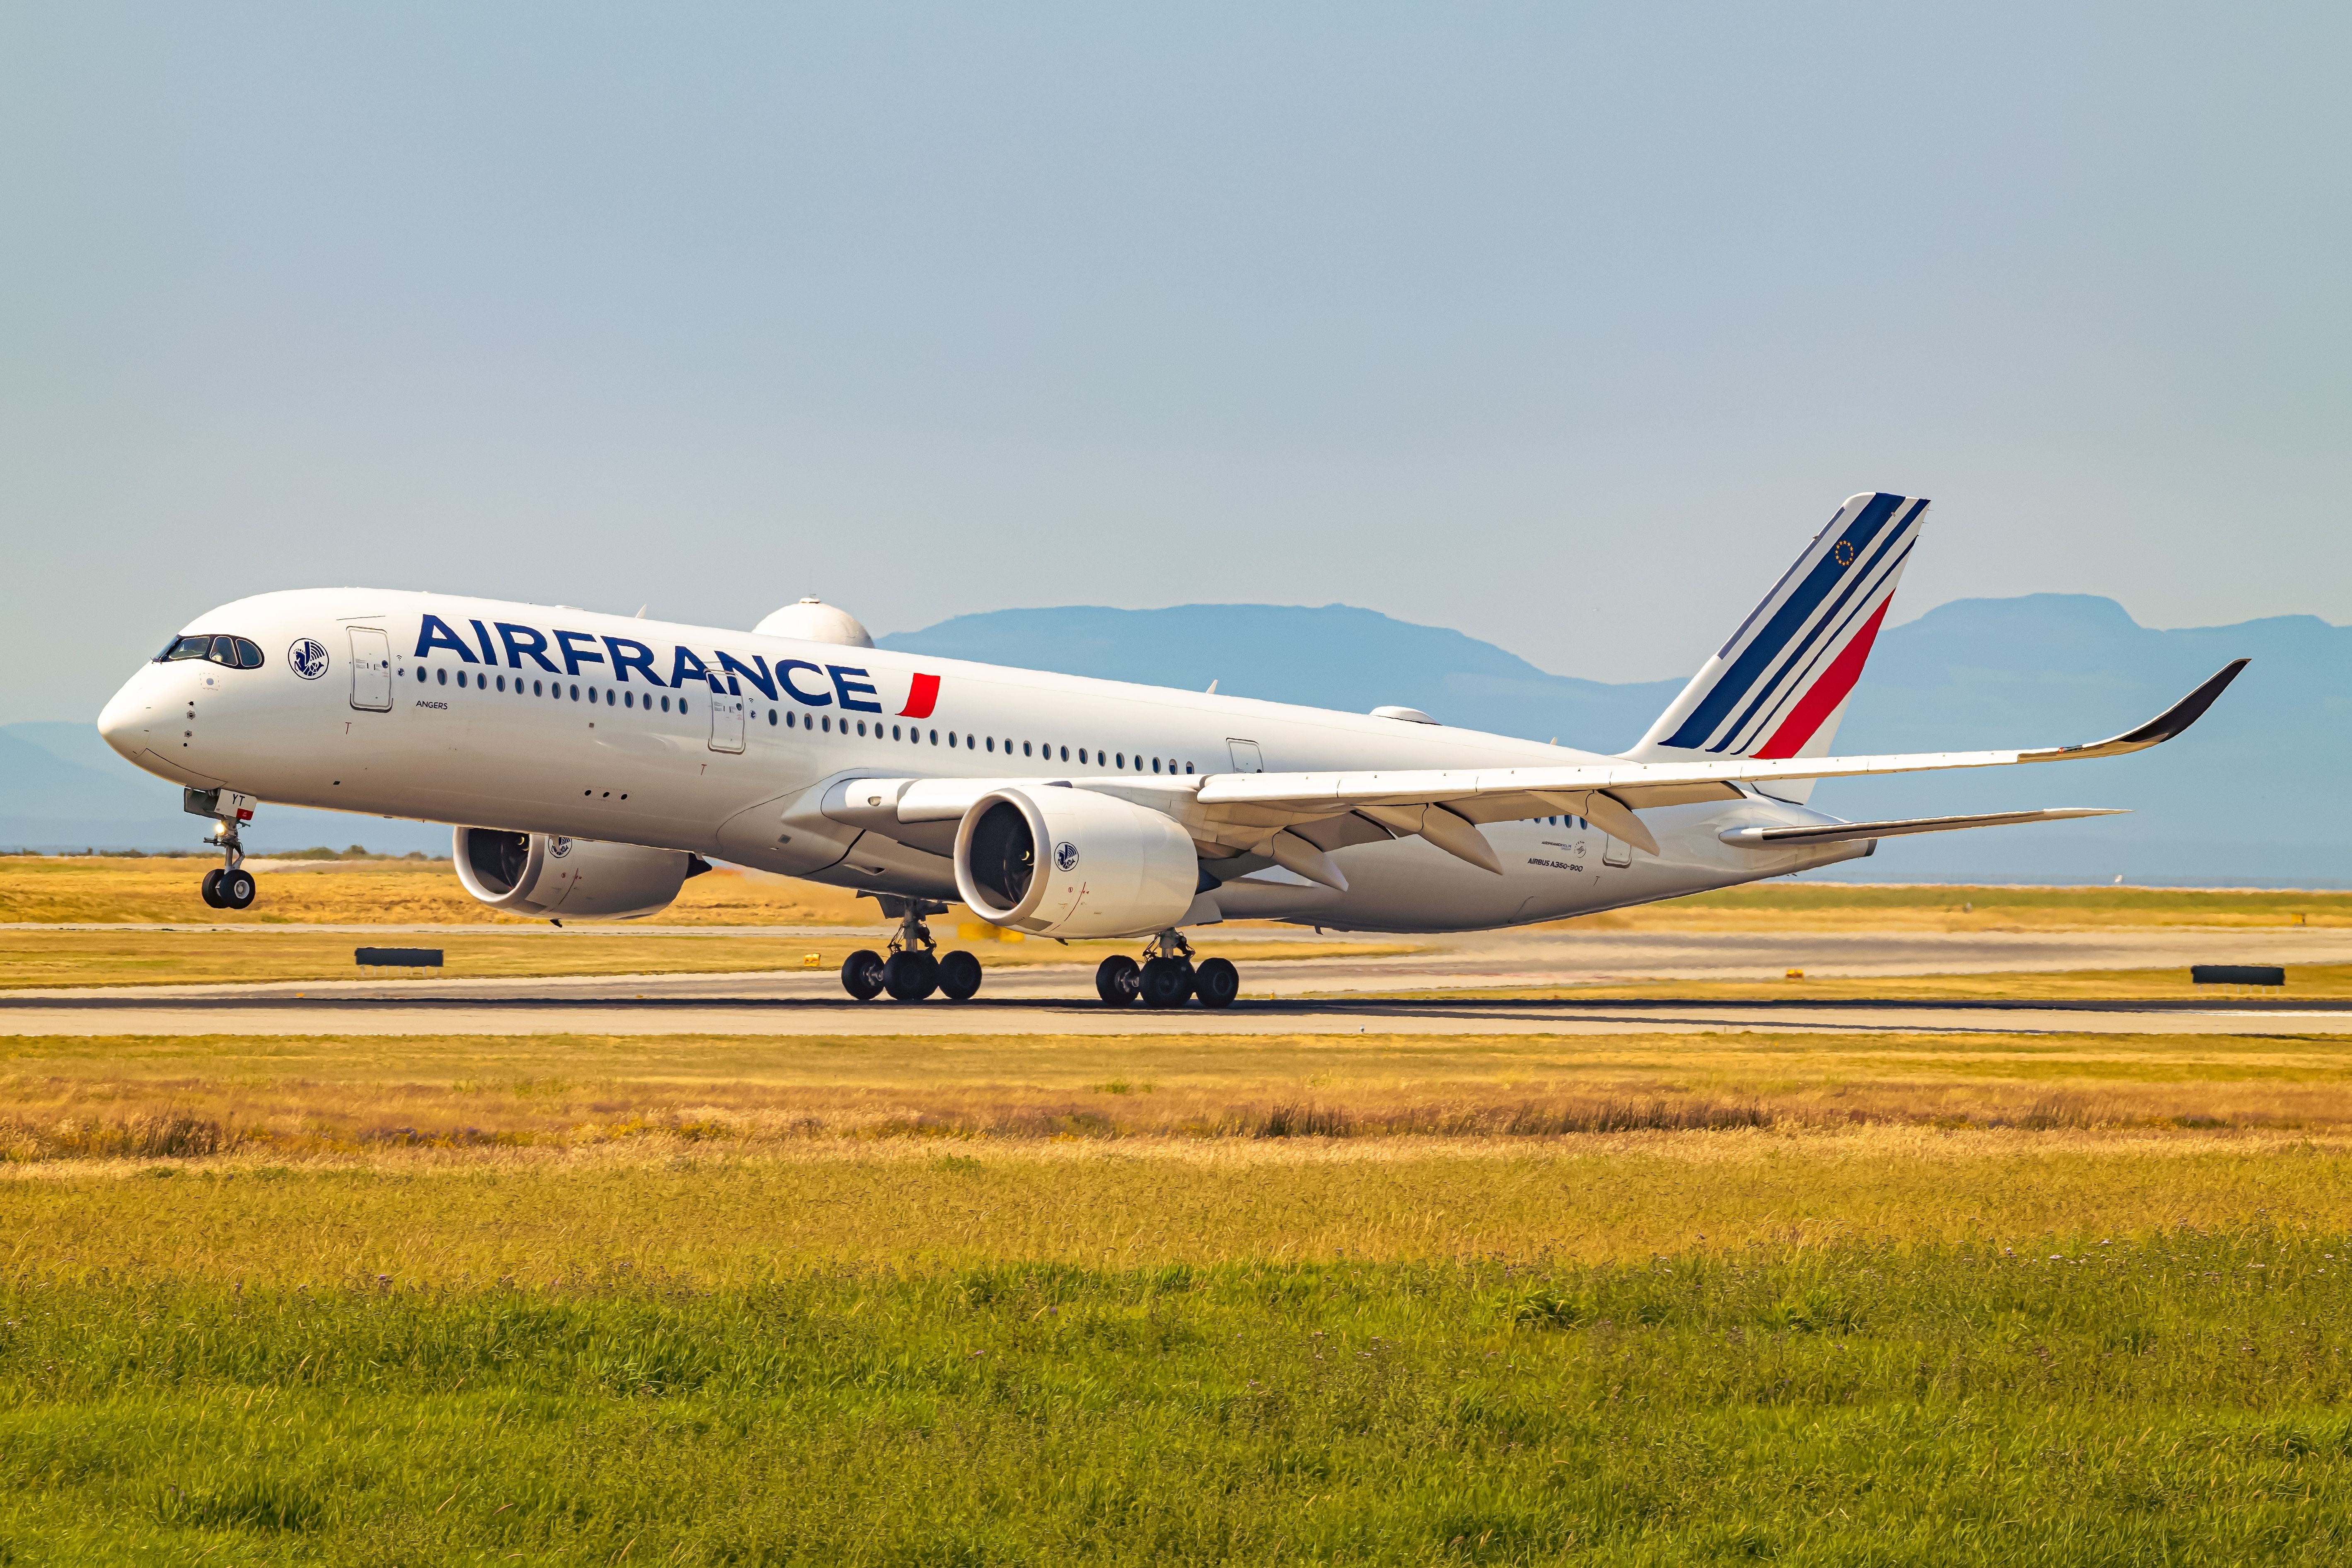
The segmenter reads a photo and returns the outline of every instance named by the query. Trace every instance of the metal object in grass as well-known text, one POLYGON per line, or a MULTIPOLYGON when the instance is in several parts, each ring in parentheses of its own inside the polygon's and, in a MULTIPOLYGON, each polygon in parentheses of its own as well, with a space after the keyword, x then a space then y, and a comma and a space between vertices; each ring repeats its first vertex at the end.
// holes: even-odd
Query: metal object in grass
POLYGON ((362 947, 355 950, 355 963, 362 969, 393 969, 415 971, 420 978, 425 969, 441 969, 444 965, 444 950, 423 948, 385 948, 362 947))
POLYGON ((2222 986, 2229 994, 2238 994, 2241 988, 2250 991, 2284 990, 2285 981, 2283 966, 2232 964, 2198 964, 2191 967, 2191 982, 2198 986, 2222 986))

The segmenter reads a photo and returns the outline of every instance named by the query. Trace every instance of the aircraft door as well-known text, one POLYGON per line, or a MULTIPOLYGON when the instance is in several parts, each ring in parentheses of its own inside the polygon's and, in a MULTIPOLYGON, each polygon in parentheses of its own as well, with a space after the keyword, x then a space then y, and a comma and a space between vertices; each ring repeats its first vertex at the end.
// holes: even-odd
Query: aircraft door
POLYGON ((357 710, 388 711, 391 708, 393 677, 388 636, 383 629, 353 627, 349 630, 352 679, 351 706, 357 710))
POLYGON ((739 696, 714 694, 708 703, 711 716, 710 750, 739 754, 745 750, 746 700, 739 696))
POLYGON ((1265 772, 1259 745, 1255 740, 1229 738, 1228 742, 1234 770, 1238 773, 1255 773, 1265 772))
POLYGON ((1630 846, 1613 837, 1603 835, 1604 849, 1602 858, 1604 866, 1618 868, 1631 867, 1632 850, 1630 846))

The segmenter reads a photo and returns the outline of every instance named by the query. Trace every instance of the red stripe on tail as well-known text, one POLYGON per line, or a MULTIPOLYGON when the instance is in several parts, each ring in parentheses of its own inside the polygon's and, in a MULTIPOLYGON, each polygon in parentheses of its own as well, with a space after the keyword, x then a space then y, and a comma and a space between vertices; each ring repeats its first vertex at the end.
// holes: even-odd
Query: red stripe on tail
POLYGON ((915 674, 912 679, 908 702, 898 716, 919 720, 928 719, 933 713, 940 684, 940 678, 935 675, 915 674))
POLYGON ((1794 757, 1850 693, 1864 668, 1884 616, 1892 602, 1889 596, 1812 687, 1804 695, 1783 723, 1754 755, 1760 759, 1794 757))

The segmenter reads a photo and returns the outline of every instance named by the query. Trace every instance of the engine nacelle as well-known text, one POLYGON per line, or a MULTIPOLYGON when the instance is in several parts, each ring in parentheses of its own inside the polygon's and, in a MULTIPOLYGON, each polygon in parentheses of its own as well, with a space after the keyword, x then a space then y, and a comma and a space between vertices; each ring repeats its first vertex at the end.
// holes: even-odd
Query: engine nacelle
POLYGON ((490 907, 521 915, 588 919, 633 919, 656 914, 672 903, 687 879, 710 869, 709 864, 692 853, 621 843, 460 826, 454 833, 454 863, 466 891, 490 907))
POLYGON ((963 816, 956 837, 953 863, 960 897, 990 923, 1064 938, 1133 936, 1154 933, 1177 923, 1195 899, 1200 875, 1196 850, 1187 831, 1166 815, 1106 794, 1063 785, 1002 788, 980 798, 963 816))

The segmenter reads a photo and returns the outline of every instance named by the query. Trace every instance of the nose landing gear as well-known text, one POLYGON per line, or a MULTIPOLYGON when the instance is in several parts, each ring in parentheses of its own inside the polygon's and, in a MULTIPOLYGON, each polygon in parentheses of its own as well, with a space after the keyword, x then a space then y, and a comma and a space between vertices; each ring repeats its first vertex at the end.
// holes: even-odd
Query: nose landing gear
POLYGON ((200 886, 202 899, 210 908, 243 910, 252 905, 257 890, 255 877, 243 868, 244 853, 238 830, 241 821, 251 819, 253 798, 227 791, 185 791, 185 808, 190 814, 214 816, 215 826, 208 840, 222 849, 225 864, 206 873, 200 886))
POLYGON ((1147 942, 1142 963, 1124 954, 1112 954, 1098 966, 1096 981, 1098 997, 1107 1005, 1121 1007, 1140 999, 1147 1006, 1158 1009, 1180 1007, 1196 996, 1206 1008, 1228 1007, 1238 994, 1239 980, 1235 966, 1223 958, 1211 958, 1194 966, 1191 944, 1172 928, 1147 942))
POLYGON ((841 973, 842 984, 851 996, 864 1002, 887 992, 896 1001, 920 1001, 937 991, 956 1001, 968 1000, 979 991, 982 978, 982 966, 971 953, 958 950, 939 956, 924 917, 945 912, 950 906, 934 901, 877 894, 885 915, 898 918, 900 923, 887 957, 871 950, 857 950, 845 962, 841 973))

